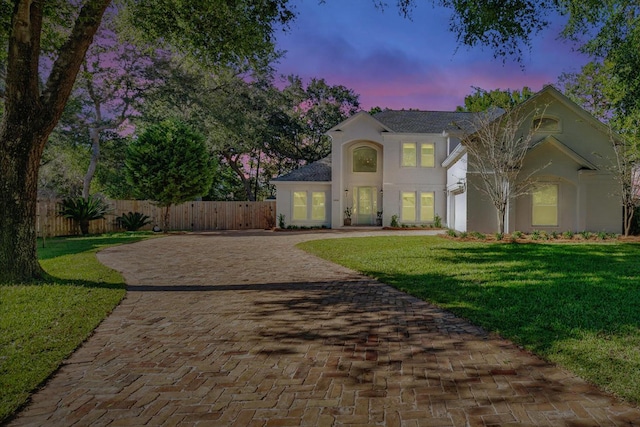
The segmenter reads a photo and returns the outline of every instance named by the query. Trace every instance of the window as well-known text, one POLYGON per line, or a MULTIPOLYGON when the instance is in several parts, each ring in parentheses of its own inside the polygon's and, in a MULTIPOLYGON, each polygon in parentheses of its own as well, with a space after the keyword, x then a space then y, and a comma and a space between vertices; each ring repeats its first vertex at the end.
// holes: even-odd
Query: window
POLYGON ((377 152, 374 148, 368 147, 359 147, 353 150, 353 172, 377 172, 377 152))
POLYGON ((293 194, 293 220, 306 220, 310 219, 314 221, 324 221, 326 218, 326 192, 313 192, 309 193, 305 191, 295 191, 293 194))
POLYGON ((409 222, 416 222, 417 217, 419 222, 433 222, 435 218, 434 196, 434 192, 424 192, 418 193, 419 197, 419 200, 416 199, 416 192, 401 192, 402 202, 402 221, 409 222), (419 201, 419 207, 417 204, 419 201))
POLYGON ((402 167, 416 167, 417 163, 416 143, 402 143, 402 167))
POLYGON ((421 167, 435 167, 435 148, 433 143, 425 143, 419 144, 420 149, 419 158, 417 153, 418 144, 413 142, 407 142, 402 144, 402 160, 401 165, 404 167, 417 167, 418 165, 421 167))
POLYGON ((416 218, 416 196, 414 192, 402 192, 402 220, 404 221, 415 222, 416 218))
POLYGON ((297 191, 293 193, 293 220, 307 220, 307 192, 303 191, 297 191))
POLYGON ((558 185, 552 184, 541 186, 534 190, 532 197, 532 226, 558 226, 558 185))
POLYGON ((421 193, 420 208, 420 222, 434 222, 434 192, 429 192, 427 193, 421 193))
POLYGON ((549 117, 542 117, 534 119, 533 123, 533 127, 538 129, 536 131, 543 132, 556 132, 560 131, 560 124, 559 120, 549 117))
POLYGON ((434 143, 425 143, 421 145, 421 167, 435 167, 434 143))
POLYGON ((326 197, 324 192, 312 192, 312 215, 311 219, 318 221, 324 221, 326 216, 325 201, 325 197, 326 197))

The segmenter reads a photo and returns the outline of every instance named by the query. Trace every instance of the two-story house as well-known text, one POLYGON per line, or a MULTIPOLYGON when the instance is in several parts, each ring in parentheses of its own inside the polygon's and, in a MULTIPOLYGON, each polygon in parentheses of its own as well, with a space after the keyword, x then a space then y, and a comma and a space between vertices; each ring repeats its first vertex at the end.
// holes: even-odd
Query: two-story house
MULTIPOLYGON (((389 224, 395 214, 399 223, 418 225, 433 224, 438 216, 444 226, 462 231, 497 232, 497 217, 492 204, 480 189, 481 183, 478 174, 468 167, 466 149, 460 138, 474 123, 472 113, 429 111, 387 111, 372 115, 361 111, 328 131, 332 141, 332 154, 328 157, 273 180, 277 190, 277 215, 284 215, 286 225, 343 227, 346 210, 351 213, 351 226, 374 225, 380 212, 384 226, 389 224)), ((607 127, 552 87, 548 86, 526 102, 526 107, 544 112, 539 115, 532 114, 526 125, 537 128, 523 167, 523 176, 533 174, 539 183, 531 193, 510 201, 506 223, 506 231, 556 230, 621 232, 621 203, 616 179, 611 169, 615 156, 612 146, 612 137, 607 127)))

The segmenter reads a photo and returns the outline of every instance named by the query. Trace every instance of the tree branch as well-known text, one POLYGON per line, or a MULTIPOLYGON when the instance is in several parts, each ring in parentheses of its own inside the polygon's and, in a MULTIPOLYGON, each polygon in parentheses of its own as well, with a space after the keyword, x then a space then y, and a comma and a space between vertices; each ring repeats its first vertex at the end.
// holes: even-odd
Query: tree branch
POLYGON ((70 94, 78 72, 87 51, 99 26, 104 13, 111 0, 89 0, 83 5, 70 36, 64 46, 60 49, 60 53, 54 64, 41 98, 44 115, 53 129, 62 112, 65 104, 70 94))

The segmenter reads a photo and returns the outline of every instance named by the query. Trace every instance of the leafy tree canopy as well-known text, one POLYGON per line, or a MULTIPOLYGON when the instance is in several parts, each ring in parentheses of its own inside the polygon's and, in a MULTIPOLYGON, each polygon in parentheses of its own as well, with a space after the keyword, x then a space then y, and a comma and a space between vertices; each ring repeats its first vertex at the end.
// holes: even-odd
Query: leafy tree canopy
POLYGON ((474 92, 465 97, 465 105, 456 107, 456 111, 477 112, 482 112, 487 111, 492 108, 501 108, 506 110, 510 110, 530 98, 534 93, 530 88, 525 86, 522 90, 505 90, 497 89, 489 91, 478 87, 473 87, 474 92))
POLYGON ((164 48, 184 52, 208 66, 266 66, 276 55, 273 37, 277 29, 287 25, 294 15, 286 0, 220 0, 200 1, 178 0, 32 0, 4 1, 0 2, 0 56, 0 68, 4 82, 0 89, 3 105, 0 127, 0 245, 0 278, 8 281, 37 279, 43 275, 37 259, 35 229, 38 173, 43 151, 49 136, 61 117, 86 54, 108 8, 117 12, 120 33, 134 40, 146 41, 164 48))
POLYGON ((204 141, 204 137, 185 124, 176 120, 166 120, 158 124, 150 126, 136 139, 129 145, 125 165, 125 171, 128 183, 132 186, 134 193, 138 198, 152 200, 164 207, 185 202, 207 193, 212 184, 212 164, 204 141))
POLYGON ((296 16, 288 6, 288 0, 248 0, 238 1, 222 0, 197 2, 195 8, 193 0, 119 0, 123 7, 121 15, 122 21, 121 33, 126 34, 130 39, 146 42, 161 43, 161 47, 173 49, 199 59, 200 63, 216 67, 249 63, 255 66, 267 66, 277 55, 274 46, 273 34, 296 16))
MULTIPOLYGON (((558 16, 566 17, 566 24, 559 35, 564 38, 575 42, 580 50, 599 60, 607 60, 611 64, 613 76, 628 87, 623 96, 618 99, 616 107, 625 110, 640 109, 640 81, 637 77, 640 67, 640 4, 635 0, 478 0, 439 0, 441 4, 454 10, 450 22, 450 29, 456 34, 460 43, 469 46, 481 45, 491 47, 496 57, 512 57, 520 62, 524 49, 530 49, 533 37, 542 30, 551 26, 558 16)), ((404 10, 408 10, 419 0, 405 0, 404 10)))

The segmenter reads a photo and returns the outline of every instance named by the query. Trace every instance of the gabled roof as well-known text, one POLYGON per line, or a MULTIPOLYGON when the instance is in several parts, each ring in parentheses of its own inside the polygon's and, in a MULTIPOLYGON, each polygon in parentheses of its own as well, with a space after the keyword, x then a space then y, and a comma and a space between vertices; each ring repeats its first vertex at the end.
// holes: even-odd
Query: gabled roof
POLYGON ((554 147, 585 169, 598 170, 598 169, 595 165, 573 150, 567 146, 555 137, 551 135, 545 138, 537 143, 528 150, 533 151, 544 145, 550 145, 554 147))
MULTIPOLYGON (((525 105, 530 103, 534 105, 545 95, 549 95, 562 104, 571 110, 596 129, 606 134, 610 134, 611 132, 607 125, 594 116, 572 100, 557 89, 552 84, 547 85, 541 90, 525 101, 522 105, 525 105)), ((613 134, 614 139, 620 139, 619 135, 613 134)))
POLYGON ((331 154, 322 159, 304 166, 289 173, 271 180, 272 181, 283 182, 329 182, 332 180, 331 165, 331 154))
POLYGON ((331 134, 333 132, 339 132, 344 130, 344 128, 349 126, 350 124, 359 120, 367 120, 379 127, 384 132, 392 132, 392 130, 384 125, 383 123, 377 120, 371 115, 367 112, 361 111, 346 119, 332 128, 327 131, 327 134, 331 134))
POLYGON ((428 111, 402 110, 386 110, 374 115, 373 117, 392 131, 398 133, 441 133, 444 131, 456 131, 461 130, 470 125, 474 122, 474 113, 462 112, 428 111))

